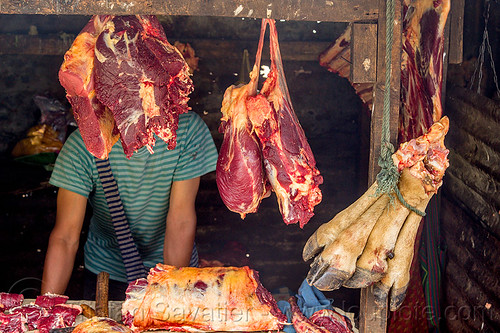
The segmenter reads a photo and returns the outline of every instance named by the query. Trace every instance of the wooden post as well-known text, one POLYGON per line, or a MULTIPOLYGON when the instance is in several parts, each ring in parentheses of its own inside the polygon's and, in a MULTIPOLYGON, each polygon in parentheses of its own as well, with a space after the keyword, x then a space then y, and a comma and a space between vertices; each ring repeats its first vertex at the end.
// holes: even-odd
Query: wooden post
MULTIPOLYGON (((373 183, 380 169, 378 165, 378 159, 380 155, 383 104, 385 85, 385 69, 386 26, 385 22, 386 18, 385 12, 386 0, 379 0, 379 12, 377 37, 377 69, 376 82, 374 90, 374 105, 371 117, 370 151, 368 177, 369 185, 373 183)), ((402 29, 402 9, 400 0, 394 0, 395 12, 393 34, 393 42, 391 58, 391 78, 390 97, 391 101, 390 116, 390 135, 391 141, 396 148, 399 118, 400 88, 401 57, 402 29)), ((360 304, 360 332, 365 333, 381 333, 387 331, 387 319, 388 311, 387 304, 380 306, 374 302, 372 287, 361 289, 360 304)))
POLYGON ((376 81, 377 43, 377 25, 370 23, 358 23, 354 22, 352 26, 351 37, 351 66, 350 81, 352 83, 372 83, 376 81))
POLYGON ((451 4, 450 10, 449 17, 448 21, 450 22, 449 47, 448 62, 452 64, 460 64, 463 60, 463 34, 464 12, 465 0, 452 0, 450 6, 451 4))

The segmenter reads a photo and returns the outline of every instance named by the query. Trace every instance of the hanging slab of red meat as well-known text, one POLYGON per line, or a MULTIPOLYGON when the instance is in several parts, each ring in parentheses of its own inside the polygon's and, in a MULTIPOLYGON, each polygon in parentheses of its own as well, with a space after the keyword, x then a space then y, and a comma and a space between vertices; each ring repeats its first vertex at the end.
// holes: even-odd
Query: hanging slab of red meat
POLYGON ((95 45, 99 34, 103 31, 106 24, 113 16, 94 16, 82 30, 64 56, 64 61, 59 72, 59 79, 61 84, 66 90, 68 100, 72 106, 73 114, 79 128, 88 151, 98 158, 107 158, 108 153, 119 138, 118 131, 115 124, 115 121, 109 109, 97 99, 95 88, 95 83, 96 79, 94 70, 95 58, 95 45))
POLYGON ((286 82, 278 42, 278 37, 274 20, 265 20, 262 25, 269 24, 270 34, 271 69, 259 95, 249 97, 246 102, 249 118, 258 137, 261 147, 267 177, 277 197, 281 213, 286 224, 299 223, 301 228, 308 222, 313 215, 314 207, 321 202, 322 196, 319 186, 323 181, 316 164, 313 154, 293 109, 286 82))
POLYGON ((217 167, 217 181, 222 199, 230 210, 240 213, 243 219, 245 214, 255 212, 261 200, 267 196, 268 183, 276 194, 281 214, 286 224, 299 223, 302 228, 313 215, 314 207, 321 202, 322 195, 318 186, 324 182, 316 166, 315 160, 304 133, 294 112, 286 83, 279 49, 277 33, 274 21, 264 19, 262 23, 261 32, 255 65, 250 75, 251 79, 249 84, 238 87, 232 86, 228 88, 224 96, 222 111, 223 115, 221 127, 224 132, 224 140, 219 156, 217 167), (257 94, 257 89, 262 48, 266 28, 269 23, 270 28, 271 48, 271 71, 259 94, 257 94))
POLYGON ((144 146, 153 146, 155 142, 154 134, 164 140, 171 149, 175 148, 178 115, 188 111, 188 96, 193 90, 192 82, 189 76, 189 67, 178 50, 167 41, 163 28, 155 16, 117 16, 110 20, 104 30, 99 36, 96 43, 96 61, 95 65, 97 98, 104 104, 109 107, 115 119, 126 155, 131 156, 134 151, 144 146))
POLYGON ((216 181, 221 198, 229 210, 240 214, 242 219, 249 213, 256 213, 262 199, 269 195, 269 186, 263 166, 262 156, 257 136, 253 133, 252 125, 248 117, 246 101, 248 97, 256 95, 260 64, 260 54, 263 43, 264 32, 261 33, 257 60, 251 73, 251 79, 248 84, 228 87, 223 98, 221 111, 223 115, 219 130, 224 133, 223 141, 219 152, 216 170, 216 181))
POLYGON ((399 141, 404 142, 423 135, 432 124, 442 118, 442 105, 441 100, 442 84, 444 29, 450 6, 450 0, 403 0, 403 35, 401 67, 401 100, 399 134, 399 141))
MULTIPOLYGON (((431 125, 442 117, 442 108, 441 99, 442 83, 444 28, 450 6, 450 0, 403 0, 403 36, 401 66, 401 102, 399 128, 399 142, 404 142, 423 135, 431 125)), ((319 63, 330 71, 343 77, 349 79, 351 67, 350 61, 351 55, 351 25, 349 25, 343 34, 319 56, 319 63)), ((373 83, 354 83, 350 82, 364 103, 371 109, 373 100, 373 83)))
POLYGON ((141 278, 128 286, 126 299, 122 307, 122 321, 135 332, 157 329, 175 331, 259 331, 280 330, 287 317, 281 313, 272 295, 260 284, 257 272, 247 267, 211 267, 203 268, 185 267, 179 268, 161 264, 150 270, 147 280, 141 278))
POLYGON ((152 151, 152 147, 155 143, 154 133, 168 144, 169 149, 175 148, 178 115, 188 111, 187 100, 193 89, 192 82, 189 76, 189 68, 179 51, 168 42, 163 28, 155 16, 139 16, 94 16, 77 38, 67 53, 59 74, 61 84, 66 88, 68 98, 75 111, 75 116, 87 149, 97 158, 106 158, 113 145, 120 137, 125 154, 129 157, 139 148, 146 146, 152 151))

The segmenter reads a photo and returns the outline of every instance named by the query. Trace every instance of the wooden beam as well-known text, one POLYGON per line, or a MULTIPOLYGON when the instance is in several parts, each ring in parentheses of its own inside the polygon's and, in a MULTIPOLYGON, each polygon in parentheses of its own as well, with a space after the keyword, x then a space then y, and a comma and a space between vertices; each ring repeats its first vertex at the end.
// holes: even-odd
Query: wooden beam
POLYGON ((27 55, 63 55, 70 47, 73 41, 76 36, 72 35, 63 35, 59 36, 51 35, 47 36, 35 35, 36 36, 27 35, 0 34, 0 45, 3 45, 0 49, 0 54, 27 55))
MULTIPOLYGON (((379 16, 377 32, 377 73, 374 91, 374 105, 371 118, 370 149, 368 176, 369 184, 374 182, 379 171, 379 167, 377 163, 380 155, 382 120, 384 99, 385 81, 385 73, 386 69, 385 62, 386 38, 386 19, 385 12, 386 0, 379 0, 379 16)), ((397 140, 399 112, 400 94, 401 51, 402 43, 402 12, 401 1, 394 0, 395 11, 393 33, 393 41, 391 57, 391 72, 390 95, 391 106, 390 107, 390 137, 391 143, 397 147, 397 140)), ((385 333, 387 330, 387 320, 388 310, 387 303, 381 306, 376 304, 373 296, 372 287, 361 289, 360 306, 360 333, 385 333)))
POLYGON ((463 35, 464 13, 465 0, 451 0, 451 6, 449 16, 450 25, 449 46, 448 62, 452 64, 457 64, 462 63, 463 59, 463 35))
POLYGON ((145 14, 164 15, 218 16, 234 17, 267 18, 296 20, 346 22, 377 19, 378 13, 378 0, 311 0, 305 1, 295 0, 291 1, 287 0, 202 0, 195 1, 177 0, 90 0, 33 0, 29 1, 15 0, 0 0, 0 14, 30 14, 87 15, 102 14, 125 15, 145 14))
MULTIPOLYGON (((58 55, 62 55, 68 50, 76 36, 72 35, 39 35, 35 36, 25 35, 0 34, 0 43, 3 47, 0 50, 0 54, 58 55)), ((242 53, 245 49, 249 50, 250 54, 255 54, 257 45, 256 41, 234 40, 189 39, 180 41, 190 43, 196 51, 196 55, 202 59, 224 59, 228 60, 237 59, 241 60, 242 53)), ((280 48, 282 55, 283 61, 318 61, 318 55, 330 45, 330 42, 313 42, 294 41, 290 42, 280 42, 280 48)), ((263 53, 263 60, 269 59, 269 53, 263 53)), ((173 43, 175 39, 169 41, 173 43)), ((268 45, 263 48, 267 49, 268 45)))
POLYGON ((377 24, 367 23, 353 23, 352 29, 351 44, 351 83, 372 83, 376 81, 377 45, 377 24))

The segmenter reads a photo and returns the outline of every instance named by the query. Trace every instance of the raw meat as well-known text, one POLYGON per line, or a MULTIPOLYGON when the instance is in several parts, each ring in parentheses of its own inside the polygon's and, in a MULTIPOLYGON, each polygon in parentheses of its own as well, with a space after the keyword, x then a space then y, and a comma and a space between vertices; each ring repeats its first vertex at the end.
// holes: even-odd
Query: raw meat
POLYGON ((127 327, 121 324, 110 318, 98 317, 93 317, 81 323, 75 327, 72 333, 132 333, 132 331, 127 327))
POLYGON ((65 304, 68 299, 69 299, 68 296, 55 294, 47 293, 46 294, 37 296, 36 300, 35 301, 35 305, 48 309, 52 309, 55 305, 60 304, 65 304))
POLYGON ((122 322, 129 327, 133 326, 134 317, 137 310, 141 305, 145 295, 148 284, 147 279, 141 278, 129 284, 126 291, 126 298, 122 308, 122 322))
POLYGON ((78 305, 65 304, 68 299, 68 296, 48 293, 38 296, 33 304, 29 304, 21 305, 23 301, 23 295, 0 293, 0 300, 4 310, 8 311, 4 313, 0 312, 0 332, 23 332, 29 330, 37 329, 42 333, 46 333, 53 328, 61 328, 74 325, 76 317, 82 312, 82 308, 78 305))
POLYGON ((39 320, 43 317, 48 316, 48 311, 44 308, 37 305, 24 305, 19 307, 13 308, 10 312, 14 314, 19 313, 24 317, 28 326, 28 330, 32 330, 37 328, 39 320))
POLYGON ((352 333, 352 324, 350 320, 344 316, 340 314, 334 310, 330 309, 325 309, 314 312, 308 319, 314 324, 326 328, 329 332, 344 333, 352 333))
POLYGON ((88 151, 98 158, 106 158, 113 145, 120 137, 125 154, 129 157, 138 149, 147 145, 151 152, 155 142, 154 133, 166 142, 171 150, 176 146, 176 134, 179 113, 187 112, 188 95, 193 89, 188 66, 177 49, 168 43, 162 27, 155 16, 94 16, 78 36, 65 56, 65 60, 59 72, 59 80, 67 92, 67 97, 73 108, 76 119, 88 151))
POLYGON ((152 147, 155 143, 154 133, 165 141, 172 150, 176 145, 176 134, 179 114, 188 111, 188 95, 194 90, 189 74, 189 67, 178 50, 169 43, 161 25, 155 16, 116 16, 109 21, 97 39, 95 49, 95 70, 97 99, 110 108, 117 125, 125 154, 129 157, 138 149, 146 145, 152 147))
POLYGON ((51 314, 58 315, 62 316, 65 326, 73 326, 75 322, 77 316, 82 313, 82 309, 79 305, 67 304, 58 304, 53 307, 51 311, 51 314))
POLYGON ((288 301, 291 307, 292 319, 292 323, 294 328, 296 332, 301 333, 329 333, 329 330, 327 328, 314 324, 303 315, 298 306, 296 302, 295 297, 292 296, 288 301))
POLYGON ((423 1, 403 0, 403 36, 401 68, 401 100, 399 132, 399 142, 404 142, 422 135, 437 121, 442 118, 442 106, 441 102, 442 82, 444 29, 450 6, 450 0, 423 1))
POLYGON ((19 313, 11 314, 1 313, 0 311, 0 333, 19 333, 28 331, 25 325, 26 321, 24 317, 19 313))
POLYGON ((25 297, 21 294, 16 294, 1 292, 0 295, 0 312, 2 312, 21 305, 25 297))
POLYGON ((225 134, 219 153, 216 170, 216 181, 221 198, 228 209, 239 214, 243 218, 249 213, 256 212, 262 199, 269 194, 269 188, 264 169, 258 141, 254 133, 252 133, 251 125, 248 119, 245 101, 249 93, 250 84, 240 87, 229 86, 224 95, 222 111, 226 115, 221 128, 225 134))
POLYGON ((267 290, 263 288, 258 279, 257 273, 247 267, 238 268, 234 267, 220 267, 198 268, 188 267, 178 268, 162 264, 158 264, 155 268, 151 270, 147 280, 147 287, 142 279, 132 284, 127 291, 127 298, 122 307, 123 322, 128 325, 136 332, 153 329, 181 331, 255 331, 278 330, 287 319, 278 309, 275 301, 267 290))
POLYGON ((308 318, 305 317, 300 310, 296 302, 295 297, 292 297, 288 300, 291 306, 292 318, 292 323, 297 333, 352 333, 352 325, 349 320, 335 311, 330 309, 326 309, 320 310, 314 313, 308 318))
POLYGON ((324 67, 329 71, 337 74, 341 77, 348 79, 358 95, 366 106, 368 110, 371 110, 373 105, 373 91, 374 83, 352 83, 350 78, 351 68, 351 34, 352 26, 350 23, 344 32, 324 51, 319 56, 319 64, 324 67))
POLYGON ((109 109, 100 102, 97 98, 95 90, 95 76, 94 69, 95 55, 94 51, 97 38, 104 28, 106 24, 113 16, 103 15, 105 16, 93 16, 89 22, 75 39, 71 47, 66 53, 64 57, 64 61, 59 72, 59 79, 62 86, 66 89, 67 97, 72 106, 74 116, 82 135, 87 150, 97 157, 102 159, 107 158, 109 152, 119 137, 114 118, 109 109))
POLYGON ((39 333, 49 333, 50 330, 56 328, 62 328, 66 327, 63 316, 64 315, 51 313, 47 316, 40 318, 39 322, 38 323, 38 329, 39 333))
POLYGON ((279 48, 277 31, 274 20, 263 20, 263 29, 269 23, 270 33, 271 69, 259 95, 247 99, 248 116, 259 139, 266 170, 267 177, 277 197, 281 213, 286 224, 299 223, 301 228, 306 224, 313 215, 314 206, 321 202, 322 196, 318 186, 323 182, 310 147, 293 109, 286 82, 279 48))
POLYGON ((300 223, 301 229, 314 214, 314 207, 321 202, 322 196, 318 186, 324 181, 316 166, 315 160, 304 133, 294 112, 285 79, 278 43, 278 38, 274 20, 264 19, 262 23, 261 32, 256 59, 248 84, 239 87, 231 86, 227 89, 223 99, 221 127, 224 133, 224 139, 219 156, 217 167, 217 182, 222 199, 230 210, 240 213, 241 217, 256 211, 262 199, 268 195, 269 185, 276 194, 281 214, 286 224, 300 223), (268 23, 270 27, 271 63, 271 71, 259 94, 257 92, 261 56, 265 31, 268 23))
POLYGON ((253 132, 251 123, 248 118, 248 112, 246 104, 246 98, 257 95, 257 88, 264 35, 265 30, 262 30, 259 42, 256 61, 250 76, 250 82, 245 85, 228 87, 224 95, 221 111, 223 115, 219 130, 225 134, 219 153, 216 170, 216 180, 220 196, 228 209, 239 214, 243 218, 249 213, 256 212, 262 199, 269 195, 269 186, 263 166, 262 155, 257 137, 253 132))

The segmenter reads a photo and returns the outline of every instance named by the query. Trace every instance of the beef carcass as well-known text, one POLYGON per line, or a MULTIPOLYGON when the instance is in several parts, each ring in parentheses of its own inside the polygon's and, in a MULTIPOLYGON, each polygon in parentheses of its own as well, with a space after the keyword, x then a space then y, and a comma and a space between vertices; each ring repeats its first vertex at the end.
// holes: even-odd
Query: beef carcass
POLYGON ((64 60, 59 72, 59 79, 61 84, 66 90, 66 96, 72 107, 74 117, 82 134, 85 145, 88 151, 98 158, 107 158, 109 151, 119 138, 119 134, 113 116, 108 108, 97 99, 95 88, 96 79, 94 70, 95 58, 95 46, 97 38, 104 29, 105 25, 113 16, 104 15, 102 16, 94 16, 82 30, 64 56, 64 60))
POLYGON ((151 150, 155 142, 154 134, 164 140, 170 149, 175 148, 178 115, 188 110, 187 102, 189 93, 194 89, 189 74, 189 68, 179 51, 168 42, 162 27, 155 16, 94 16, 75 40, 71 48, 65 55, 65 60, 59 72, 60 83, 66 88, 68 99, 72 105, 78 125, 87 148, 97 158, 106 158, 113 145, 120 137, 125 154, 129 157, 139 148, 146 146, 151 150))
POLYGON ((122 321, 136 332, 153 329, 164 329, 178 331, 254 331, 279 330, 287 319, 279 310, 273 296, 258 282, 258 274, 247 267, 238 268, 234 267, 218 267, 198 268, 188 267, 178 268, 158 263, 150 272, 146 281, 142 279, 131 284, 127 291, 127 297, 122 307, 122 321))
POLYGON ((450 0, 403 0, 403 35, 401 69, 401 101, 399 131, 399 142, 405 142, 422 135, 437 121, 442 118, 442 107, 441 100, 442 84, 444 29, 450 6, 450 0))
POLYGON ((223 141, 219 152, 216 170, 216 181, 221 198, 228 209, 239 214, 243 218, 249 213, 256 212, 262 199, 269 195, 269 185, 265 173, 257 136, 253 132, 248 116, 246 101, 248 97, 256 95, 259 75, 261 55, 265 31, 261 31, 256 60, 250 76, 250 82, 245 85, 236 86, 232 85, 226 89, 222 103, 221 111, 223 115, 219 130, 224 133, 223 141))

